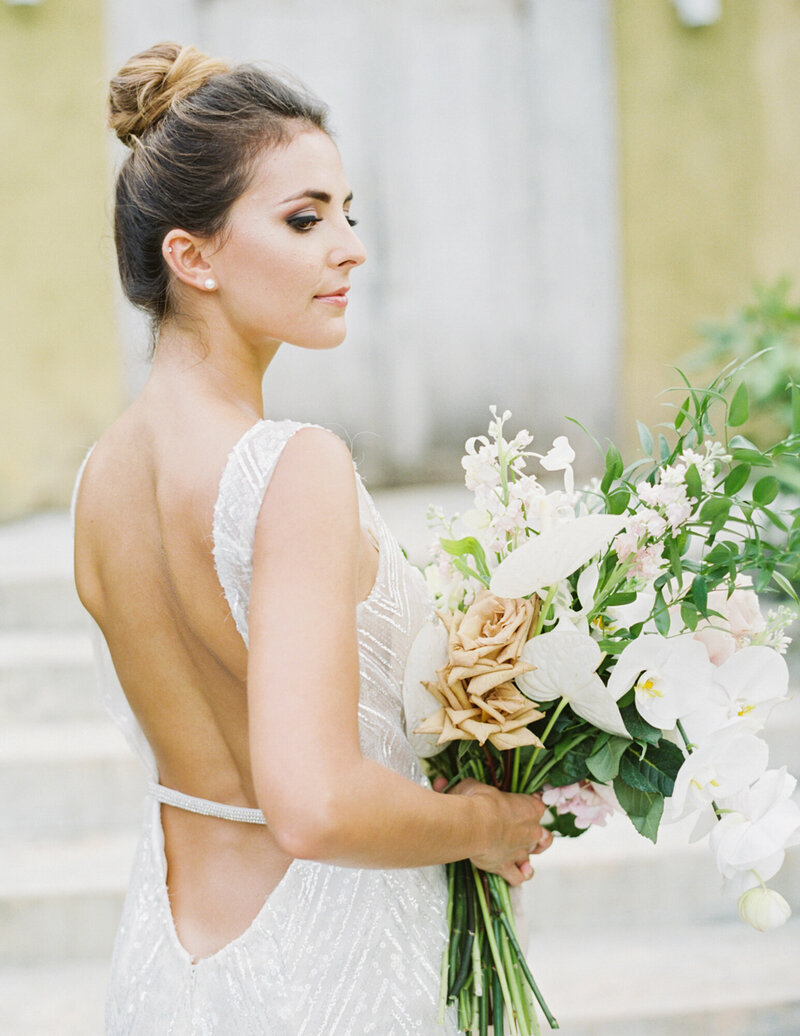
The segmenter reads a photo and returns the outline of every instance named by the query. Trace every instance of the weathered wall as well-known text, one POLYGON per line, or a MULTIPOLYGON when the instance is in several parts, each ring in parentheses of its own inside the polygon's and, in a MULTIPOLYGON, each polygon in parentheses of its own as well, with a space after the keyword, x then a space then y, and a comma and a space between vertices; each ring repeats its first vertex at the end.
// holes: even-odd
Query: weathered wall
POLYGON ((657 392, 678 382, 668 366, 696 342, 695 327, 702 317, 719 317, 749 297, 754 281, 772 279, 783 273, 800 277, 800 123, 796 111, 800 87, 800 6, 792 0, 727 0, 718 23, 698 30, 682 27, 670 3, 617 0, 615 8, 621 149, 620 156, 624 269, 624 410, 629 415, 652 420, 665 419, 654 400, 657 392))
POLYGON ((0 520, 35 509, 65 505, 81 455, 120 405, 120 366, 111 293, 110 243, 107 222, 107 166, 103 131, 105 75, 101 0, 47 0, 37 7, 15 7, 0 2, 0 190, 3 246, 0 250, 0 520))

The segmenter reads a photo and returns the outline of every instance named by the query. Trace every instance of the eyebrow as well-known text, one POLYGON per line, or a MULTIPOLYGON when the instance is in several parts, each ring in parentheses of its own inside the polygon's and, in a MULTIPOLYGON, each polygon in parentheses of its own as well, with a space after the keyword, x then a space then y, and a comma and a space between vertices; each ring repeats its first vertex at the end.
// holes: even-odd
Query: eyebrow
MULTIPOLYGON (((285 204, 291 201, 297 200, 305 198, 309 198, 320 201, 327 204, 331 203, 332 199, 331 195, 326 192, 317 190, 309 189, 300 192, 284 200, 281 204, 285 204)), ((344 200, 344 205, 353 200, 353 194, 351 191, 344 200)))

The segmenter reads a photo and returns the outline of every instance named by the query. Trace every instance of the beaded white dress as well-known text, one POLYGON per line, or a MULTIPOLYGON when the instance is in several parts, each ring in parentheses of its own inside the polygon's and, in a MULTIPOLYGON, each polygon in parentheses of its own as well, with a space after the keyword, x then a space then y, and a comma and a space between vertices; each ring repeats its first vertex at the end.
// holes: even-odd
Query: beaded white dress
MULTIPOLYGON (((194 961, 179 942, 169 906, 159 797, 163 797, 152 753, 123 695, 101 632, 93 625, 104 702, 148 770, 151 782, 142 831, 114 951, 107 1004, 107 1036, 398 1036, 458 1033, 454 1012, 448 1008, 444 1026, 437 1022, 440 965, 446 942, 446 885, 443 867, 385 870, 345 868, 296 859, 245 932, 210 957, 194 961)), ((359 725, 363 755, 423 785, 427 782, 405 735, 402 705, 403 672, 411 642, 432 608, 423 578, 408 562, 358 479, 361 520, 376 536, 380 554, 375 585, 357 613, 360 672, 359 725)), ((214 514, 213 549, 217 573, 237 629, 248 644, 248 608, 254 534, 263 495, 282 449, 302 424, 289 421, 258 421, 235 445, 224 468, 214 514)))

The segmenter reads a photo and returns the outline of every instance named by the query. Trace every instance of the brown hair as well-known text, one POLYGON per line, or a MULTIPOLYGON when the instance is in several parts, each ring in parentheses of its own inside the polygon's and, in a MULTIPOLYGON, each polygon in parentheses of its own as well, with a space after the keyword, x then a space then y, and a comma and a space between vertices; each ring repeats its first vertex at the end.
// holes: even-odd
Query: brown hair
POLYGON ((194 47, 163 42, 131 58, 110 82, 109 125, 132 151, 120 170, 116 184, 115 239, 122 286, 129 300, 150 314, 155 331, 174 310, 168 269, 160 251, 165 233, 177 227, 202 237, 214 237, 224 229, 231 206, 249 185, 255 157, 264 149, 285 144, 302 125, 328 132, 326 108, 298 84, 252 65, 231 66, 198 52, 194 47))

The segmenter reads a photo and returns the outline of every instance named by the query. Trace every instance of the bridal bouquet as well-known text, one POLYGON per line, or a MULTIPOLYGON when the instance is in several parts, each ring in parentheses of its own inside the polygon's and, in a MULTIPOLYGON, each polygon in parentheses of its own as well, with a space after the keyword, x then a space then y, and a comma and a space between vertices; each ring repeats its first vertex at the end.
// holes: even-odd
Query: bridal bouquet
MULTIPOLYGON (((431 511, 441 534, 435 562, 425 571, 439 610, 415 640, 406 670, 405 699, 408 729, 419 754, 428 757, 431 775, 446 777, 449 787, 468 776, 510 792, 540 792, 549 809, 545 822, 559 835, 576 836, 621 809, 641 834, 655 842, 661 824, 695 815, 693 838, 709 836, 710 851, 743 919, 763 931, 784 922, 791 912, 784 898, 764 884, 781 868, 786 847, 800 843, 800 809, 791 797, 797 781, 783 769, 768 769, 768 745, 759 735, 771 707, 787 697, 786 630, 800 606, 793 584, 800 555, 800 507, 777 509, 778 483, 769 470, 778 458, 796 461, 800 442, 800 391, 793 386, 794 427, 790 436, 763 451, 730 430, 746 422, 749 402, 743 385, 730 395, 737 369, 725 369, 706 390, 688 386, 665 436, 639 425, 644 457, 627 467, 613 444, 606 451, 603 479, 576 491, 572 467, 575 452, 563 436, 544 455, 532 451, 533 436, 524 430, 507 439, 508 413, 493 412, 487 435, 468 440, 463 464, 476 507, 456 520, 431 511), (547 472, 560 472, 563 487, 548 490, 527 467, 533 458, 547 472), (765 612, 758 595, 773 586, 790 602, 765 612), (711 417, 720 410, 724 435, 715 439, 711 417)), ((441 1006, 457 1000, 460 1028, 467 1033, 539 1033, 535 998, 552 1028, 558 1028, 523 957, 506 881, 462 861, 448 865, 450 943, 442 965, 441 1006)))

